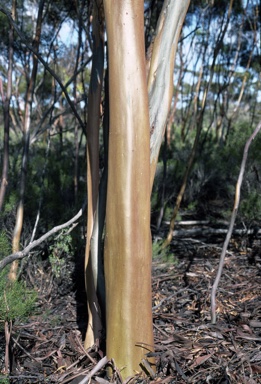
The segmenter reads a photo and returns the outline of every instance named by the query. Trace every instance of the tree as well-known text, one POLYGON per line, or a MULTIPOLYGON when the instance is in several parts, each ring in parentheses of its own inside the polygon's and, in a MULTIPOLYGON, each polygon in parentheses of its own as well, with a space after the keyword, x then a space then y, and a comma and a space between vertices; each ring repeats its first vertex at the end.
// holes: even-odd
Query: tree
MULTIPOLYGON (((89 102, 89 123, 87 127, 88 155, 88 214, 86 258, 87 273, 86 278, 89 314, 89 319, 85 347, 91 347, 92 343, 101 337, 104 306, 106 314, 106 351, 109 358, 114 358, 117 366, 124 369, 122 376, 126 377, 140 370, 140 365, 148 351, 153 351, 153 339, 151 297, 151 246, 150 223, 150 197, 159 152, 172 97, 174 60, 181 28, 190 1, 183 2, 165 1, 159 19, 155 38, 150 48, 150 54, 146 64, 145 53, 143 10, 143 1, 131 2, 124 0, 115 2, 104 1, 104 11, 108 43, 109 69, 109 89, 108 184, 101 182, 98 192, 98 163, 99 159, 97 140, 99 123, 97 119, 99 108, 102 58, 93 64, 89 102), (104 217, 100 211, 106 196, 106 203, 104 265, 105 289, 106 299, 104 305, 101 292, 103 284, 100 277, 102 270, 102 263, 100 259, 102 246, 102 234, 104 217), (93 107, 96 111, 91 115, 93 107)), ((102 4, 98 2, 96 10, 93 31, 97 51, 102 48, 101 31, 103 17, 102 4)))
POLYGON ((169 246, 173 235, 175 221, 178 214, 190 175, 196 162, 200 159, 203 148, 213 140, 213 146, 217 149, 225 144, 232 124, 240 114, 240 109, 248 98, 248 94, 253 86, 249 71, 256 46, 258 25, 257 9, 252 5, 246 4, 242 5, 240 1, 233 0, 222 4, 218 8, 214 3, 204 8, 202 2, 193 1, 186 19, 186 26, 191 25, 195 26, 195 33, 189 33, 185 44, 190 47, 183 52, 183 38, 180 45, 178 58, 179 70, 180 87, 175 87, 175 98, 179 97, 180 106, 176 121, 180 120, 181 140, 190 141, 194 136, 192 132, 196 132, 194 141, 191 145, 190 153, 185 162, 184 173, 176 199, 168 233, 164 246, 169 246), (248 35, 248 59, 242 68, 243 42, 242 32, 248 24, 248 17, 251 31, 248 35), (216 28, 211 27, 215 22, 216 28), (221 6, 224 12, 220 13, 221 6))
MULTIPOLYGON (((85 163, 84 155, 78 164, 78 125, 87 139, 87 198, 88 202, 85 270, 89 317, 85 343, 86 349, 98 343, 113 358, 125 377, 141 370, 140 362, 146 365, 146 352, 153 352, 153 340, 151 306, 151 274, 150 198, 161 144, 171 106, 170 122, 175 116, 182 144, 187 140, 189 147, 197 134, 190 161, 183 157, 183 164, 189 165, 184 177, 184 186, 195 161, 203 161, 196 148, 203 148, 208 137, 211 150, 224 144, 228 135, 234 107, 243 101, 247 107, 248 99, 258 88, 257 77, 249 58, 254 55, 258 59, 255 49, 258 26, 253 6, 243 9, 239 0, 207 3, 195 0, 186 23, 191 29, 185 29, 179 45, 179 75, 173 88, 173 70, 180 32, 190 1, 154 1, 128 0, 87 2, 83 0, 77 2, 61 1, 44 2, 44 9, 38 9, 38 21, 42 26, 41 36, 36 34, 33 48, 29 42, 32 23, 27 8, 30 0, 17 4, 24 12, 16 24, 5 7, 0 8, 15 29, 14 91, 11 99, 12 139, 16 134, 19 140, 22 134, 38 156, 45 144, 43 132, 47 132, 53 146, 50 150, 52 158, 47 167, 46 180, 48 195, 43 205, 44 224, 39 224, 41 234, 58 220, 62 221, 61 214, 75 208, 79 186, 77 178, 78 166, 85 163), (66 18, 73 21, 78 33, 78 43, 64 46, 59 39, 59 31, 66 18), (68 177, 73 197, 67 205, 62 201, 63 191, 62 177, 68 177), (253 39, 248 47, 244 40, 244 55, 239 55, 242 40, 245 33, 253 39), (26 115, 18 105, 19 98, 24 99, 26 115), (243 73, 239 63, 246 63, 247 72, 243 73), (70 165, 66 169, 61 160, 67 159, 70 165), (143 12, 146 16, 144 41, 143 12), (91 76, 88 64, 92 53, 91 76), (70 153, 65 144, 72 145, 70 153), (88 119, 85 113, 88 100, 88 119), (235 38, 233 30, 240 31, 235 38), (244 97, 243 90, 247 90, 248 96, 244 97), (37 59, 42 65, 37 68, 37 59)), ((40 168, 35 159, 29 168, 25 157, 22 172, 27 171, 27 180, 36 180, 40 168)), ((22 188, 19 201, 26 201, 34 216, 35 205, 29 199, 39 200, 40 192, 28 193, 22 188)), ((15 184, 18 172, 10 180, 13 188, 19 191, 15 184)), ((23 252, 15 252, 11 259, 23 257, 23 252)), ((30 243, 27 252, 37 243, 30 243)), ((18 157, 11 155, 14 163, 18 157)), ((176 144, 174 155, 179 149, 176 144)), ((3 39, 6 48, 9 43, 3 39)))
MULTIPOLYGON (((117 366, 124 369, 123 378, 141 370, 140 365, 149 351, 153 352, 153 333, 151 299, 151 245, 150 222, 150 198, 158 157, 173 93, 173 69, 178 40, 189 2, 165 0, 162 7, 153 41, 151 41, 146 59, 143 16, 144 12, 144 3, 140 0, 132 2, 126 0, 114 1, 95 2, 92 27, 93 39, 93 63, 89 89, 87 135, 88 199, 88 214, 86 252, 86 281, 89 316, 85 346, 90 347, 102 339, 102 331, 106 327, 106 351, 109 358, 114 358, 117 366), (101 100, 103 81, 104 44, 103 40, 104 19, 108 41, 108 78, 106 77, 104 91, 104 173, 100 180, 99 173, 99 135, 101 100), (106 223, 104 240, 103 238, 103 224, 106 223), (104 253, 104 272, 101 258, 104 253)), ((23 42, 33 55, 32 71, 27 78, 28 84, 25 103, 24 130, 25 142, 21 178, 20 199, 15 230, 13 251, 17 253, 22 226, 25 191, 25 178, 27 167, 30 139, 30 129, 32 121, 32 103, 37 77, 37 59, 42 63, 47 71, 55 78, 83 129, 84 125, 61 80, 39 53, 40 39, 45 1, 39 3, 36 32, 32 47, 22 38, 23 42)))
POLYGON ((139 370, 139 366, 146 352, 153 350, 152 310, 151 301, 151 247, 150 224, 150 134, 148 102, 148 94, 146 84, 146 69, 143 31, 144 27, 143 16, 143 1, 137 1, 132 3, 128 1, 116 2, 105 1, 105 15, 108 40, 109 62, 109 84, 110 118, 108 165, 108 178, 106 218, 105 250, 104 254, 106 293, 106 331, 107 357, 114 358, 118 367, 127 366, 122 375, 129 375, 139 370))
MULTIPOLYGON (((30 138, 31 120, 33 99, 35 88, 36 79, 38 66, 38 62, 37 57, 34 56, 33 61, 33 65, 32 69, 27 86, 25 108, 25 112, 23 122, 23 140, 24 140, 21 172, 20 181, 20 193, 19 200, 16 217, 16 222, 14 230, 12 244, 12 248, 13 252, 19 251, 21 234, 23 225, 24 208, 24 204, 26 181, 26 177, 28 162, 30 142, 30 138)), ((38 52, 40 43, 42 24, 43 12, 45 0, 41 0, 39 4, 35 34, 33 42, 33 46, 36 52, 38 52)), ((9 275, 10 280, 15 280, 17 277, 17 272, 18 264, 15 260, 10 270, 9 275)))
MULTIPOLYGON (((18 178, 19 182, 19 190, 17 194, 19 200, 16 215, 16 222, 13 235, 13 251, 15 252, 19 250, 24 219, 24 208, 26 197, 26 187, 29 170, 28 171, 29 149, 32 143, 37 140, 42 133, 50 129, 50 125, 55 123, 58 119, 61 120, 62 114, 58 113, 58 117, 53 114, 55 102, 62 92, 57 93, 54 78, 63 90, 63 95, 68 98, 74 111, 75 118, 83 125, 75 106, 68 95, 66 88, 76 78, 79 71, 77 64, 73 77, 67 81, 65 87, 55 72, 57 68, 55 57, 55 48, 54 43, 61 26, 62 21, 68 13, 66 7, 58 13, 59 17, 54 13, 59 11, 53 3, 53 7, 48 7, 45 1, 41 1, 35 10, 37 15, 35 23, 28 10, 31 4, 27 2, 22 4, 22 16, 20 6, 16 22, 15 23, 11 15, 5 7, 1 7, 1 12, 6 15, 10 22, 11 27, 10 32, 15 28, 16 38, 14 44, 15 49, 14 51, 16 60, 14 65, 15 83, 16 90, 12 90, 12 95, 13 105, 17 104, 17 108, 8 109, 8 113, 5 113, 5 121, 8 122, 11 116, 13 128, 18 137, 22 133, 22 145, 23 149, 21 171, 18 178), (47 57, 51 58, 51 65, 49 66, 39 53, 40 47, 47 52, 47 57), (39 61, 42 61, 45 67, 43 72, 38 71, 38 67, 39 61), (27 21, 23 27, 18 27, 20 21, 24 16, 27 21), (30 36, 28 31, 35 28, 34 37, 30 36), (46 15, 48 24, 43 22, 46 15), (42 35, 42 30, 44 30, 44 38, 42 35), (20 109, 20 100, 22 106, 24 107, 20 109), (52 71, 51 66, 56 69, 52 71), (52 61, 52 51, 54 56, 52 61), (48 124, 45 122, 49 118, 48 124), (48 127, 44 126, 44 122, 48 127)), ((5 154, 3 164, 3 172, 2 179, 4 181, 8 163, 7 136, 8 130, 5 128, 5 154)), ((10 279, 16 279, 17 263, 15 262, 12 266, 10 273, 10 279)), ((12 52, 10 45, 3 38, 3 45, 8 46, 9 57, 12 52)), ((4 190, 4 182, 1 184, 1 195, 4 190)), ((5 110, 8 102, 8 96, 5 101, 5 110)), ((10 69, 12 63, 9 58, 8 63, 10 69)))

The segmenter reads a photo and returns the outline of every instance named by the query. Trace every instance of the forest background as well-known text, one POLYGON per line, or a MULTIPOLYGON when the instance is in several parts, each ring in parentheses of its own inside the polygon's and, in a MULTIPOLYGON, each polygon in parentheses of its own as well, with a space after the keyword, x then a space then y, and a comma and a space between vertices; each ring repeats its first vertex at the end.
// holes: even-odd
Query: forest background
MULTIPOLYGON (((90 83, 93 47, 92 30, 92 2, 80 1, 76 2, 66 1, 18 1, 1 3, 1 9, 13 10, 13 17, 21 34, 11 28, 6 14, 0 11, 0 99, 2 110, 0 117, 0 164, 1 170, 0 209, 0 258, 25 247, 54 227, 67 221, 77 213, 86 199, 86 131, 88 115, 88 95, 90 83), (52 75, 28 48, 28 44, 34 48, 51 70, 52 75), (20 235, 17 239, 17 229, 21 222, 17 215, 22 207, 23 211, 20 235)), ((177 220, 209 220, 213 223, 228 219, 233 205, 235 187, 245 142, 261 118, 260 37, 260 5, 258 1, 207 2, 191 1, 179 41, 173 80, 173 96, 165 134, 160 154, 151 200, 151 220, 154 233, 160 230, 163 221, 170 221, 176 203, 178 209, 177 220)), ((19 279, 24 280, 27 264, 47 260, 56 279, 66 279, 72 272, 68 267, 68 259, 77 260, 77 268, 84 263, 86 223, 84 219, 73 230, 42 244, 31 254, 30 261, 24 259, 18 271, 19 279)), ((247 230, 259 225, 261 217, 260 183, 261 161, 261 139, 259 134, 251 147, 242 189, 242 194, 236 226, 247 230)), ((145 30, 145 44, 148 51, 154 36, 157 22, 162 6, 162 1, 144 1, 145 30)), ((102 133, 100 139, 99 170, 101 175, 104 168, 105 158, 102 133)), ((100 125, 104 119, 105 90, 100 107, 100 125)))

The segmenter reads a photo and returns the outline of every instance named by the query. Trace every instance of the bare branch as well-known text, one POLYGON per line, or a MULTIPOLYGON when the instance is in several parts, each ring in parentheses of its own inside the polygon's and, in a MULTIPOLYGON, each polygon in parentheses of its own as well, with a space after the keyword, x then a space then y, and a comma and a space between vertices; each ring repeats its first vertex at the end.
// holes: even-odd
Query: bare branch
POLYGON ((80 210, 74 217, 65 223, 60 225, 53 228, 41 237, 38 239, 32 242, 26 247, 21 251, 17 252, 14 253, 7 256, 2 260, 0 262, 0 271, 15 260, 22 259, 26 256, 28 255, 31 250, 39 245, 48 238, 52 235, 61 230, 71 225, 72 224, 81 217, 85 208, 86 204, 85 202, 83 206, 80 210))
POLYGON ((260 121, 251 135, 245 145, 243 156, 241 164, 240 171, 237 182, 235 196, 234 205, 232 213, 229 227, 225 241, 223 247, 221 255, 217 274, 212 288, 211 295, 211 323, 214 324, 216 323, 216 293, 217 289, 221 276, 223 268, 226 253, 228 246, 232 233, 239 205, 240 199, 240 195, 241 187, 247 159, 248 155, 248 151, 251 143, 259 132, 261 128, 261 121, 260 121))
POLYGON ((13 27, 17 33, 21 40, 25 45, 37 58, 44 66, 45 68, 52 76, 57 82, 60 86, 74 114, 83 130, 85 130, 85 125, 77 111, 73 102, 70 98, 69 96, 66 88, 59 77, 49 66, 46 61, 42 58, 41 54, 36 51, 27 41, 25 37, 14 21, 11 14, 10 13, 6 8, 2 7, 0 7, 0 12, 4 13, 7 17, 10 23, 13 27))

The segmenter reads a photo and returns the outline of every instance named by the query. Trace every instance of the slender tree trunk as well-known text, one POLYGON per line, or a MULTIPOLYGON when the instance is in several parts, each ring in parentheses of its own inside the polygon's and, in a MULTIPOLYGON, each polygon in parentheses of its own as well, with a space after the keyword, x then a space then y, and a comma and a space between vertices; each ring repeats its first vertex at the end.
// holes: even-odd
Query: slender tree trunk
POLYGON ((162 221, 164 215, 165 205, 165 194, 166 188, 167 168, 167 156, 168 134, 167 129, 164 136, 164 143, 162 155, 163 167, 163 176, 161 186, 158 192, 159 197, 160 195, 159 204, 159 211, 157 219, 156 226, 157 231, 159 231, 162 221))
POLYGON ((173 237, 174 228, 177 215, 179 211, 180 205, 182 201, 185 191, 187 184, 188 178, 193 167, 196 154, 199 142, 199 140, 203 122, 202 121, 198 123, 196 135, 191 153, 188 160, 182 182, 176 201, 172 216, 170 223, 168 235, 163 244, 163 248, 167 247, 170 243, 173 237))
MULTIPOLYGON (((4 97, 4 93, 2 92, 3 103, 4 117, 4 141, 3 160, 2 173, 0 191, 0 211, 2 210, 5 196, 6 190, 8 183, 9 156, 9 141, 10 119, 10 101, 12 93, 12 83, 13 61, 13 54, 14 48, 13 50, 14 38, 14 30, 12 25, 10 25, 9 34, 9 48, 8 63, 7 86, 6 97, 4 97)), ((16 6, 16 0, 13 0, 12 5, 12 16, 15 20, 16 6)))
MULTIPOLYGON (((201 133, 203 126, 203 118, 206 106, 208 93, 212 84, 213 78, 215 71, 215 66, 217 57, 222 45, 223 40, 228 27, 232 8, 234 0, 230 0, 229 10, 226 21, 223 28, 220 32, 218 37, 214 51, 212 62, 210 70, 210 74, 208 82, 204 90, 203 98, 202 98, 200 111, 198 113, 198 104, 199 100, 198 98, 202 77, 203 79, 203 67, 201 68, 200 75, 198 81, 196 92, 194 99, 194 121, 196 121, 197 130, 191 153, 189 157, 185 172, 183 178, 180 190, 176 200, 175 206, 173 212, 167 237, 163 244, 163 248, 167 247, 170 243, 173 237, 175 222, 180 206, 182 200, 184 195, 190 173, 193 167, 195 158, 198 148, 201 133)), ((208 48, 206 44, 205 49, 208 48)))
MULTIPOLYGON (((78 201, 79 173, 79 127, 77 119, 75 119, 74 138, 75 147, 74 156, 74 200, 76 206, 78 201)), ((80 59, 80 55, 82 44, 82 19, 81 15, 82 11, 82 7, 79 12, 79 24, 78 39, 78 43, 76 59, 76 63, 74 71, 75 75, 76 74, 78 69, 80 59)), ((75 79, 73 85, 73 89, 75 108, 77 107, 77 76, 75 76, 75 79)))
POLYGON ((151 189, 153 184, 155 175, 158 158, 161 145, 165 130, 173 93, 173 74, 176 51, 180 34, 184 19, 186 15, 190 0, 177 1, 165 0, 163 6, 158 22, 156 31, 156 35, 153 46, 148 77, 149 106, 150 114, 150 131, 151 135, 150 142, 151 154, 150 158, 151 168, 151 189))
POLYGON ((114 359, 118 368, 126 367, 121 372, 124 378, 141 370, 140 364, 148 350, 153 350, 152 308, 151 303, 151 246, 150 223, 150 149, 149 142, 150 138, 148 100, 145 57, 143 8, 144 4, 142 0, 130 2, 125 0, 118 1, 104 0, 105 16, 108 40, 109 60, 110 129, 109 134, 108 182, 107 197, 105 249, 106 317, 106 332, 107 356, 114 359))
POLYGON ((99 184, 99 138, 100 116, 101 93, 103 81, 104 59, 104 42, 103 38, 104 30, 104 24, 102 14, 102 0, 98 0, 94 5, 93 28, 93 58, 90 85, 88 102, 87 139, 87 199, 88 203, 87 210, 87 227, 85 259, 85 268, 88 315, 88 322, 85 343, 85 348, 91 347, 96 341, 101 339, 103 327, 102 322, 100 304, 97 297, 99 269, 101 264, 98 259, 99 257, 99 238, 98 234, 100 229, 98 204, 99 184))
MULTIPOLYGON (((20 196, 16 216, 16 222, 13 234, 12 245, 12 249, 13 253, 18 252, 20 247, 20 241, 23 224, 24 212, 24 203, 26 183, 26 178, 28 162, 30 141, 30 134, 31 120, 33 97, 35 87, 36 75, 37 77, 38 59, 33 55, 33 64, 32 71, 28 88, 27 93, 25 106, 24 129, 24 142, 21 173, 20 180, 20 196)), ((35 37, 33 42, 33 46, 36 52, 38 52, 39 48, 42 24, 42 19, 44 4, 45 0, 40 0, 39 6, 37 20, 35 37)), ((14 261, 10 269, 9 276, 9 280, 15 280, 17 276, 18 261, 14 261)))
MULTIPOLYGON (((194 100, 194 119, 197 123, 196 128, 196 134, 191 152, 187 162, 185 171, 183 177, 181 186, 178 194, 170 223, 169 231, 166 239, 163 244, 163 248, 167 247, 170 243, 173 237, 173 234, 175 223, 176 218, 179 211, 180 207, 186 188, 188 179, 191 171, 193 167, 199 143, 200 136, 202 128, 203 122, 203 114, 200 114, 197 119, 197 113, 198 97, 202 76, 203 72, 203 68, 201 68, 200 74, 197 85, 196 90, 196 94, 194 100)), ((200 107, 204 108, 205 104, 200 107)))

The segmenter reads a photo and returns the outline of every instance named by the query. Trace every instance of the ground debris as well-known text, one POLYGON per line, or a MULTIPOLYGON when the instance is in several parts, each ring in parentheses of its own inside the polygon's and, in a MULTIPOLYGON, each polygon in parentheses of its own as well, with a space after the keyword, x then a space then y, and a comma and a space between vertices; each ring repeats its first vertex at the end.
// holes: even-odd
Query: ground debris
MULTIPOLYGON (((217 304, 218 322, 214 325, 210 324, 210 292, 217 268, 219 259, 218 246, 213 245, 206 247, 186 239, 187 249, 181 246, 175 248, 175 239, 172 249, 176 258, 175 265, 157 260, 153 261, 153 300, 152 304, 155 341, 155 356, 157 367, 156 375, 151 374, 145 380, 138 376, 131 378, 127 383, 195 383, 200 384, 229 383, 234 384, 241 383, 256 384, 261 383, 261 285, 260 252, 255 251, 255 263, 249 263, 249 252, 243 252, 234 246, 229 249, 217 295, 217 304)), ((31 270, 29 274, 31 283, 39 287, 39 304, 38 313, 34 314, 25 324, 13 324, 11 348, 12 352, 12 368, 8 381, 15 384, 40 383, 109 383, 123 383, 120 373, 114 366, 114 376, 109 380, 106 376, 105 366, 100 363, 104 357, 98 345, 85 352, 82 341, 85 327, 85 297, 77 295, 72 285, 66 285, 66 293, 71 286, 70 292, 65 296, 60 294, 62 286, 49 276, 49 271, 43 271, 38 275, 31 270)), ((0 332, 0 350, 4 351, 4 337, 0 332)), ((4 360, 0 357, 0 367, 3 373, 4 360)))

